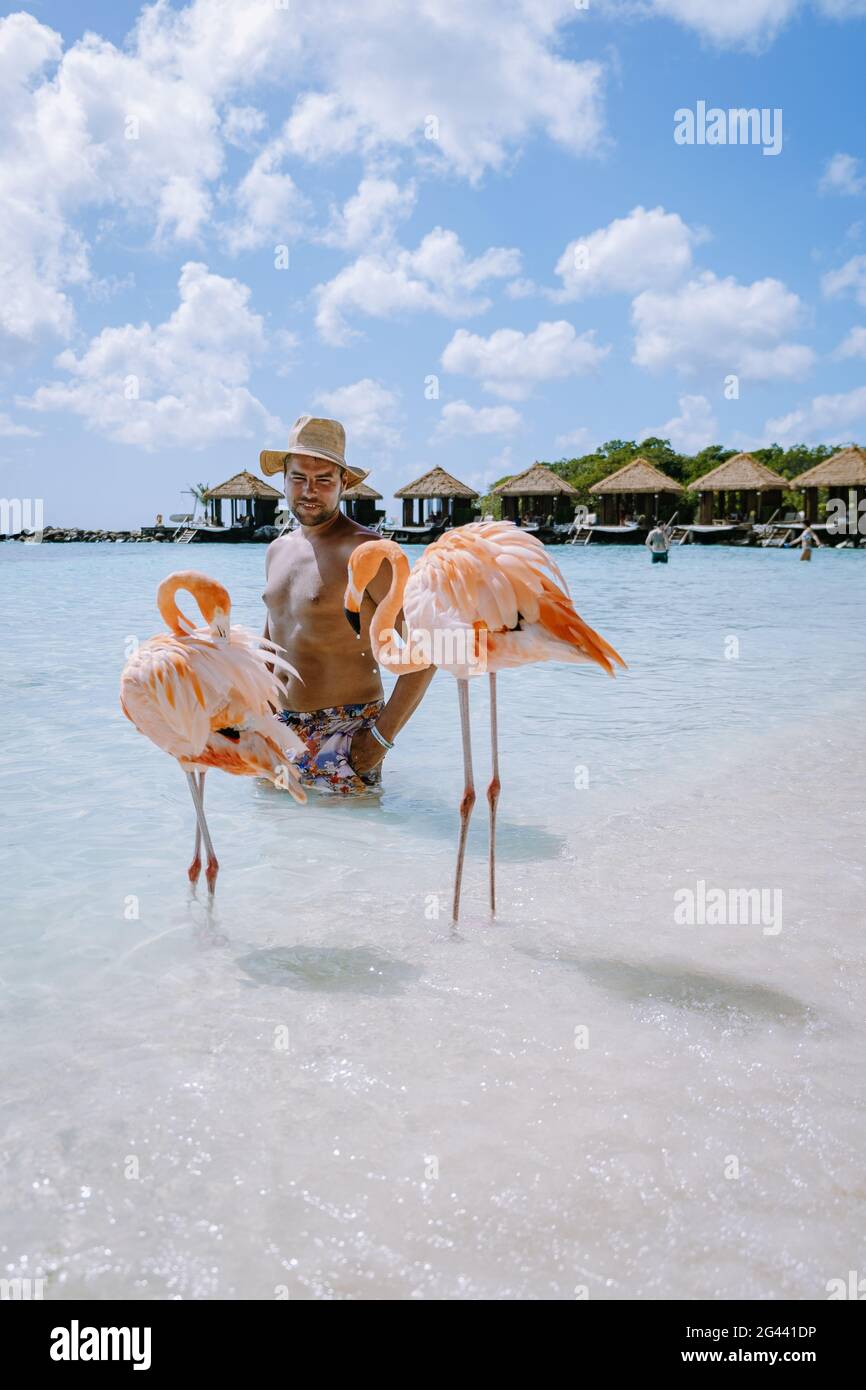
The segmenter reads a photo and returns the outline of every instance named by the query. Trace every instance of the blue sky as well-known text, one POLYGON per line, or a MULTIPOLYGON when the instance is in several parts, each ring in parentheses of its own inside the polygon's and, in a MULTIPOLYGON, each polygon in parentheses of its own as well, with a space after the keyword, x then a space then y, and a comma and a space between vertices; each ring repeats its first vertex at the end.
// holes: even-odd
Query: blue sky
POLYGON ((182 488, 257 467, 259 449, 279 447, 298 413, 334 414, 346 424, 349 455, 385 496, 437 463, 479 488, 534 461, 583 453, 605 440, 662 433, 687 452, 717 441, 733 447, 866 440, 866 158, 863 91, 866 0, 590 0, 585 11, 564 0, 324 0, 197 0, 191 5, 43 1, 0 18, 0 219, 0 495, 42 498, 48 524, 137 525, 186 506, 182 488), (769 157, 758 144, 676 144, 675 113, 698 106, 782 110, 782 151, 769 157))

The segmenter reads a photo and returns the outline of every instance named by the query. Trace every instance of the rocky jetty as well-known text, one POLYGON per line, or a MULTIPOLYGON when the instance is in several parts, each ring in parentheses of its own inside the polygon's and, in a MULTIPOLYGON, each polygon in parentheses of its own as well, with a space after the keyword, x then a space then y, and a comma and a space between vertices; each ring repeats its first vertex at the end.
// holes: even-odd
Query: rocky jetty
MULTIPOLYGON (((126 530, 111 530, 70 528, 46 526, 41 533, 41 543, 100 542, 125 542, 146 543, 163 540, 168 541, 172 539, 172 532, 164 528, 154 528, 126 530)), ((6 535, 0 534, 0 540, 7 540, 33 543, 40 534, 25 530, 17 533, 6 535)))

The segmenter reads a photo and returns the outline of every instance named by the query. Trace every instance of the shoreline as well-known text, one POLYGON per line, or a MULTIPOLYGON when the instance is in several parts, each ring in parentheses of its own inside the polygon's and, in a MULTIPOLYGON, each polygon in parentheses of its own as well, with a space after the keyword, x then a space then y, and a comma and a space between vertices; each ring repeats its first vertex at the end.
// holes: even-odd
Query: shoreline
MULTIPOLYGON (((177 543, 177 534, 175 528, 137 528, 127 529, 54 527, 48 526, 39 531, 22 530, 16 533, 0 533, 0 543, 7 541, 32 544, 97 543, 177 543)), ((230 532, 216 543, 222 544, 245 543, 269 544, 276 535, 258 536, 253 532, 235 537, 230 532)))

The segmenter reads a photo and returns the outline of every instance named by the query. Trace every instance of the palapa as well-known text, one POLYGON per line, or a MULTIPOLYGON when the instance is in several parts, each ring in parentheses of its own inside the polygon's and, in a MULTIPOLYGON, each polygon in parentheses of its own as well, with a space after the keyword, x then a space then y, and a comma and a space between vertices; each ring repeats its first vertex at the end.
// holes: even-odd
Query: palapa
POLYGON ((577 489, 543 464, 535 462, 531 467, 501 483, 492 489, 493 494, 505 497, 539 496, 552 497, 557 495, 575 497, 579 496, 577 489))
POLYGON ((730 492, 745 491, 758 492, 791 488, 791 481, 774 472, 748 453, 739 453, 714 468, 689 484, 690 490, 701 492, 730 492))
POLYGON ((617 493, 630 494, 657 494, 665 492, 680 494, 684 492, 684 486, 660 470, 642 455, 595 484, 589 489, 590 493, 600 495, 617 493))
POLYGON ((382 500, 382 495, 372 487, 365 482, 361 482, 352 486, 342 493, 341 500, 347 500, 352 501, 364 499, 373 500, 382 500))
POLYGON ((395 492, 393 497, 403 499, 442 499, 451 498, 474 499, 479 496, 478 492, 456 479, 439 466, 433 468, 419 478, 395 492))
POLYGON ((237 499, 282 500, 282 493, 248 471, 244 470, 206 492, 205 496, 206 500, 237 499))
POLYGON ((847 447, 793 479, 789 485, 794 490, 809 488, 843 488, 866 487, 866 450, 858 446, 847 447))

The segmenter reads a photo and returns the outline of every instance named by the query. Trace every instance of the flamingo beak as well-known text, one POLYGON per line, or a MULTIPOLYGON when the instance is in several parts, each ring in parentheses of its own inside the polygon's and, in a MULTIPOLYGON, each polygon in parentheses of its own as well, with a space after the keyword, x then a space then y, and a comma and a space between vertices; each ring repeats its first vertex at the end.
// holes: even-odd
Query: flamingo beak
POLYGON ((356 635, 360 638, 361 621, 359 612, 344 608, 346 618, 356 635))

